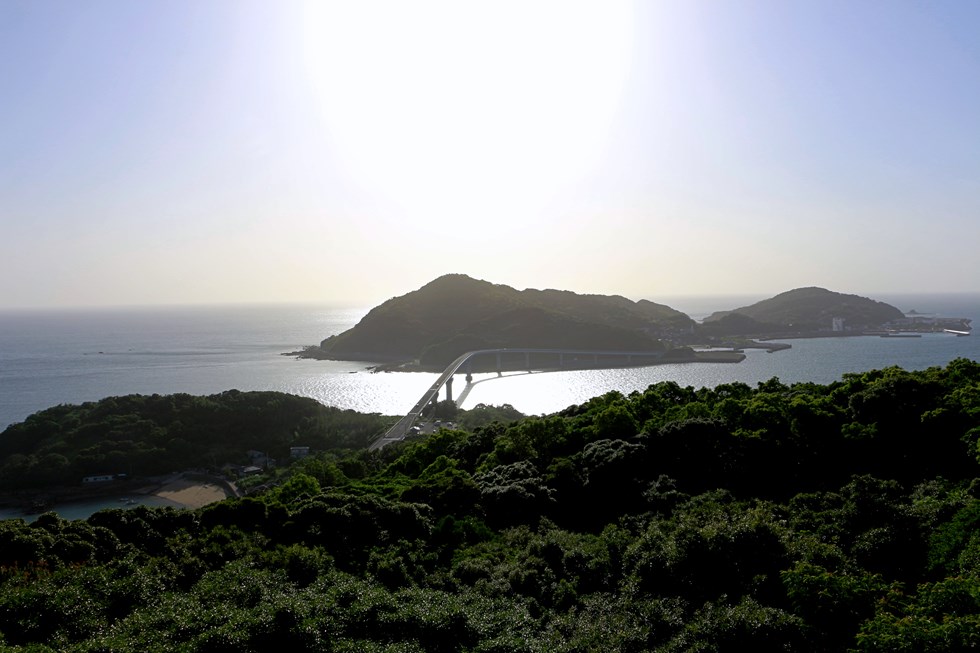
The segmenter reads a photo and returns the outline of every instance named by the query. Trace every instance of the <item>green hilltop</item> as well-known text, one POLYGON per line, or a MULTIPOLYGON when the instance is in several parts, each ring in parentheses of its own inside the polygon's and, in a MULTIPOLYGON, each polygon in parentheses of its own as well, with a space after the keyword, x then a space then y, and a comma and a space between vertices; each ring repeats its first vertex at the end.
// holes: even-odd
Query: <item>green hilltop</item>
POLYGON ((834 318, 841 318, 845 328, 852 330, 874 329, 904 316, 901 310, 889 304, 856 295, 840 293, 817 287, 804 287, 784 292, 765 300, 729 311, 716 312, 704 320, 704 325, 708 331, 719 331, 723 333, 810 332, 831 331, 834 318))
POLYGON ((523 291, 458 274, 443 276, 408 294, 393 298, 372 309, 355 327, 324 340, 319 347, 307 350, 308 356, 345 360, 391 361, 418 360, 424 365, 442 366, 468 350, 509 347, 663 351, 661 339, 691 328, 693 321, 686 315, 669 307, 645 300, 637 302, 619 296, 583 295, 565 291, 528 289, 523 291))

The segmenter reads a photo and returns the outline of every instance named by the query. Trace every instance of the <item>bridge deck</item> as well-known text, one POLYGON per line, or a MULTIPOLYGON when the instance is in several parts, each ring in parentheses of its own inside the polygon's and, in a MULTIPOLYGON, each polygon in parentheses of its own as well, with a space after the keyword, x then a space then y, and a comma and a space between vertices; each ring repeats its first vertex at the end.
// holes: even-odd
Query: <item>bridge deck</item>
POLYGON ((412 425, 418 420, 426 406, 436 399, 440 390, 462 366, 476 356, 485 355, 520 354, 553 354, 577 356, 605 356, 648 359, 652 357, 657 358, 663 357, 663 352, 645 351, 576 350, 531 348, 533 349, 519 349, 506 348, 496 349, 477 350, 464 353, 452 362, 422 396, 412 409, 383 435, 370 445, 369 450, 377 450, 391 443, 404 439, 412 425))

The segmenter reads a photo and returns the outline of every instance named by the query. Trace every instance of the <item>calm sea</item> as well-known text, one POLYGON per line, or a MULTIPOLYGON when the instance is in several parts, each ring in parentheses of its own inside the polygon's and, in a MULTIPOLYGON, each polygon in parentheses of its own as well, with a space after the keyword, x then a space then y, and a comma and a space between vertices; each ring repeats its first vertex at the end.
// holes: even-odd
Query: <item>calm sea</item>
MULTIPOLYGON (((43 311, 0 311, 0 429, 46 407, 126 394, 215 393, 230 389, 282 391, 315 398, 324 404, 361 411, 395 415, 407 412, 438 375, 430 374, 370 373, 368 363, 300 360, 281 355, 352 327, 368 310, 306 305, 243 306, 43 311)), ((743 363, 668 365, 643 368, 507 375, 478 375, 469 387, 457 382, 454 389, 463 406, 509 403, 526 414, 550 413, 614 389, 626 393, 666 379, 697 387, 740 381, 753 385, 776 376, 785 382, 809 381, 832 382, 845 373, 897 365, 910 369, 925 369, 962 356, 980 361, 980 331, 968 338, 937 334, 916 338, 887 339, 875 337, 793 340, 791 349, 771 354, 749 350, 743 363)), ((904 310, 971 318, 980 327, 980 293, 919 296, 875 296, 904 310)), ((671 298, 658 299, 696 318, 749 303, 762 297, 671 298)))

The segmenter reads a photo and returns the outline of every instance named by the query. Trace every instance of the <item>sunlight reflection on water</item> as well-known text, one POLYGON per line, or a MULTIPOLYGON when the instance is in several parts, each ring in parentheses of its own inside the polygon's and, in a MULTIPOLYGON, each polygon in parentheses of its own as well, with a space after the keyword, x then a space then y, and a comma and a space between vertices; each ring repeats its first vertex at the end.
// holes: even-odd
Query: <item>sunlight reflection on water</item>
MULTIPOLYGON (((406 414, 439 375, 432 373, 371 373, 366 362, 298 360, 281 355, 351 327, 365 311, 298 307, 163 309, 125 311, 0 313, 0 429, 39 410, 63 403, 80 403, 114 395, 168 393, 212 394, 230 390, 274 390, 310 397, 333 407, 390 415, 406 414)), ((453 393, 465 409, 480 404, 510 404, 528 415, 554 412, 612 390, 623 392, 642 391, 651 384, 671 380, 683 386, 703 387, 738 381, 754 386, 775 376, 787 383, 806 381, 829 383, 847 373, 898 365, 910 370, 945 364, 958 356, 980 360, 980 335, 959 338, 944 334, 927 334, 920 338, 857 337, 791 340, 792 349, 769 354, 761 350, 746 350, 747 360, 737 364, 676 364, 629 369, 589 370, 510 376, 478 375, 468 392, 463 378, 457 375, 453 393)), ((967 301, 938 310, 945 315, 980 316, 980 296, 970 296, 967 301)), ((930 310, 925 298, 904 301, 903 306, 930 310)))
MULTIPOLYGON (((480 403, 495 405, 507 403, 527 414, 552 413, 610 391, 618 391, 627 394, 633 391, 644 391, 650 384, 671 380, 682 386, 711 387, 724 383, 743 382, 752 386, 775 377, 786 383, 807 382, 828 383, 840 380, 843 374, 899 365, 910 371, 948 363, 959 356, 980 360, 980 337, 959 338, 944 334, 926 334, 919 338, 900 339, 875 337, 831 338, 789 340, 792 349, 771 353, 755 349, 746 350, 746 360, 735 364, 701 363, 676 364, 624 369, 589 370, 509 375, 499 379, 493 374, 474 375, 474 385, 466 395, 462 408, 471 408, 480 403)), ((457 395, 465 389, 458 385, 457 395)))

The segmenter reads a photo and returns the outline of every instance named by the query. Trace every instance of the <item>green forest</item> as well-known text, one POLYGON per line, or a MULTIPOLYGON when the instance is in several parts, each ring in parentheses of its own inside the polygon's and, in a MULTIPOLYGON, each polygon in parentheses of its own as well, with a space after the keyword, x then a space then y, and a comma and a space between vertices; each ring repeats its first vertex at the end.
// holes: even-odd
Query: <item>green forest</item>
POLYGON ((258 450, 278 460, 288 459, 291 446, 305 446, 320 450, 364 447, 395 419, 373 414, 364 414, 325 406, 312 399, 275 392, 244 392, 233 390, 212 396, 194 396, 186 394, 112 397, 79 405, 62 405, 39 412, 0 433, 0 491, 45 487, 76 482, 88 475, 121 474, 146 477, 189 468, 207 468, 214 471, 227 464, 245 464, 247 450, 258 450))
POLYGON ((3 483, 18 469, 20 482, 50 483, 52 465, 72 474, 113 461, 149 474, 160 457, 170 466, 205 456, 221 461, 255 446, 282 457, 290 445, 312 446, 318 453, 267 475, 266 491, 195 510, 137 508, 104 510, 83 521, 64 521, 50 512, 33 521, 0 521, 0 650, 102 652, 202 651, 465 652, 951 651, 980 648, 980 363, 959 358, 945 367, 913 372, 895 368, 848 375, 829 385, 768 382, 696 389, 667 382, 628 395, 612 392, 549 416, 519 417, 512 410, 484 408, 457 416, 459 427, 369 453, 363 445, 387 423, 384 417, 344 413, 275 393, 228 393, 211 397, 127 397, 43 411, 0 435, 3 483))

